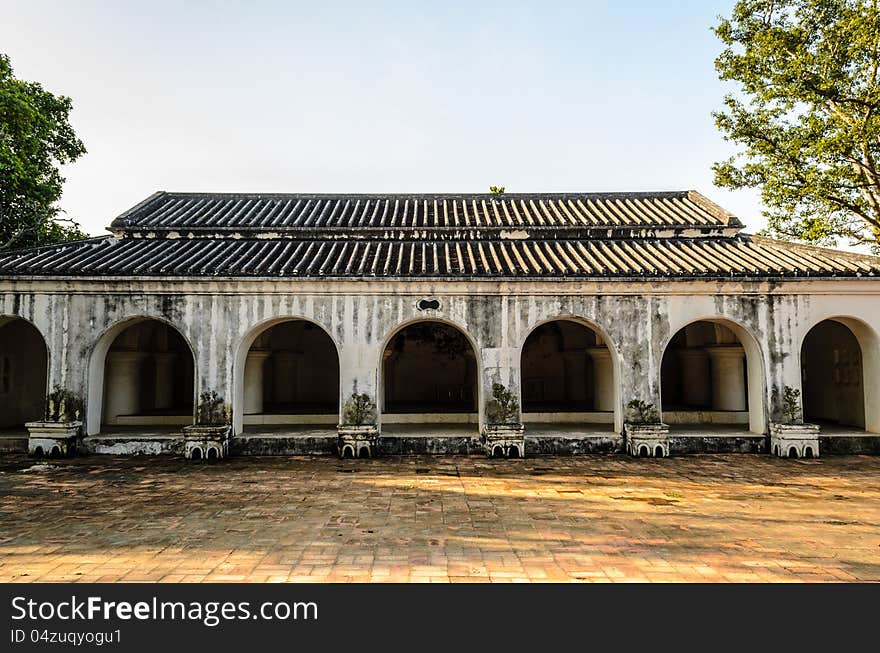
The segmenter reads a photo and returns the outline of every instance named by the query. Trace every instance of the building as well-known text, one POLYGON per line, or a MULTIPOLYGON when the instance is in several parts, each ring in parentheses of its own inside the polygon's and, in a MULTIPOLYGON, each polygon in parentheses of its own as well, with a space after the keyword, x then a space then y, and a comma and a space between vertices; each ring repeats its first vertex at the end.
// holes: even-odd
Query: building
POLYGON ((880 451, 880 258, 748 236, 736 218, 694 191, 660 193, 453 195, 305 195, 156 193, 114 220, 106 237, 0 254, 0 423, 7 448, 26 446, 29 426, 31 451, 61 453, 69 443, 93 452, 184 452, 197 457, 241 453, 344 453, 476 452, 514 455, 628 450, 643 455, 711 451, 766 451, 783 455, 880 451))

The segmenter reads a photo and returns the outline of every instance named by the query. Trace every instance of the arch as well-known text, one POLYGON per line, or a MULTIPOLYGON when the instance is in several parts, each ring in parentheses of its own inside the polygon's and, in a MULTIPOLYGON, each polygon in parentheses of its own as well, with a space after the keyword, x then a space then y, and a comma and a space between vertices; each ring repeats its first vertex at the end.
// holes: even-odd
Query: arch
POLYGON ((25 431, 25 423, 43 419, 45 415, 49 376, 50 352, 44 335, 34 323, 27 319, 16 315, 1 315, 0 320, 0 431, 8 430, 20 435, 25 431))
POLYGON ((812 321, 803 333, 800 344, 799 357, 801 368, 801 398, 805 419, 831 422, 872 432, 880 432, 880 403, 871 399, 880 396, 880 338, 874 328, 861 318, 840 314, 826 316, 812 321), (853 403, 854 399, 845 391, 822 410, 816 410, 815 389, 807 379, 810 374, 810 362, 819 363, 820 374, 827 374, 823 380, 831 380, 836 393, 844 385, 857 381, 861 386, 858 401, 840 414, 832 414, 831 408, 843 407, 842 403, 853 403), (838 332, 822 334, 826 339, 831 338, 824 351, 833 358, 835 348, 839 360, 818 360, 810 355, 815 349, 810 342, 818 335, 823 328, 838 332), (855 347, 846 347, 847 332, 854 341, 855 347), (854 368, 860 368, 860 373, 855 371, 857 378, 852 378, 854 368), (846 350, 854 350, 855 357, 846 350), (840 359, 845 354, 848 360, 840 359), (840 380, 846 383, 836 381, 841 374, 840 380))
POLYGON ((337 380, 336 397, 337 408, 334 420, 334 425, 341 415, 341 390, 340 357, 339 346, 327 327, 312 319, 298 315, 287 315, 265 319, 250 327, 239 343, 233 364, 233 432, 239 434, 244 430, 245 378, 247 359, 256 340, 276 326, 290 322, 303 322, 319 329, 332 345, 335 358, 337 380))
POLYGON ((127 317, 117 321, 103 331, 93 346, 89 357, 87 385, 86 435, 95 435, 100 433, 104 417, 105 405, 105 371, 108 353, 118 337, 130 328, 146 322, 157 322, 166 326, 184 343, 192 365, 192 411, 189 424, 194 421, 197 402, 198 388, 197 358, 190 340, 178 326, 166 318, 149 315, 138 315, 127 317))
MULTIPOLYGON (((739 322, 724 316, 709 315, 687 321, 676 328, 670 330, 671 335, 663 342, 660 370, 661 376, 660 382, 661 414, 665 422, 685 421, 692 423, 704 423, 700 419, 720 420, 725 424, 743 422, 753 434, 766 434, 766 370, 764 357, 760 344, 750 329, 739 322), (704 325, 721 326, 730 331, 737 342, 730 342, 726 334, 720 335, 716 328, 716 338, 714 342, 705 342, 699 346, 685 349, 703 350, 704 355, 697 352, 685 352, 697 361, 688 363, 692 370, 703 366, 700 376, 705 377, 708 383, 695 383, 688 386, 694 390, 713 394, 721 389, 713 388, 709 374, 723 376, 730 380, 731 376, 719 372, 722 367, 733 373, 735 368, 734 353, 724 351, 726 347, 740 345, 745 363, 740 382, 744 385, 743 399, 746 406, 739 406, 739 410, 717 409, 712 405, 719 403, 719 397, 702 397, 695 407, 704 402, 705 408, 694 410, 690 407, 681 411, 671 410, 680 399, 669 385, 673 383, 669 357, 676 348, 676 340, 687 336, 687 329, 694 327, 705 329, 704 325), (709 356, 715 359, 715 363, 709 364, 709 356), (710 354, 705 349, 712 349, 710 354)), ((733 395, 736 390, 731 389, 731 393, 722 404, 735 403, 733 395)))
MULTIPOLYGON (((386 416, 396 412, 387 410, 386 399, 388 387, 386 381, 386 354, 395 339, 406 330, 421 324, 438 324, 452 329, 466 341, 474 358, 473 382, 475 391, 473 408, 469 411, 457 411, 466 420, 472 419, 474 415, 478 424, 482 419, 483 392, 481 351, 475 340, 464 327, 448 319, 437 317, 419 318, 408 320, 394 327, 385 338, 379 351, 379 360, 377 366, 377 407, 380 421, 386 416)), ((433 419, 427 416, 435 413, 423 413, 427 419, 433 419)), ((448 412, 441 410, 442 414, 448 412)))
MULTIPOLYGON (((596 397, 594 393, 592 409, 584 411, 574 411, 582 414, 576 415, 571 419, 579 420, 595 418, 597 414, 604 412, 611 412, 611 421, 615 432, 622 432, 622 413, 620 393, 620 355, 616 344, 608 334, 607 330, 592 320, 571 314, 563 314, 544 319, 531 326, 519 344, 519 366, 520 372, 519 395, 520 405, 524 413, 526 412, 528 390, 526 386, 524 363, 524 358, 526 354, 526 346, 531 338, 542 328, 555 323, 567 323, 577 325, 590 331, 602 342, 610 355, 610 373, 611 379, 605 381, 605 391, 611 390, 599 403, 603 406, 610 406, 610 411, 596 410, 596 397), (595 414, 590 417, 589 413, 595 414)), ((593 368, 594 372, 597 365, 607 365, 604 361, 597 359, 591 354, 593 368)))

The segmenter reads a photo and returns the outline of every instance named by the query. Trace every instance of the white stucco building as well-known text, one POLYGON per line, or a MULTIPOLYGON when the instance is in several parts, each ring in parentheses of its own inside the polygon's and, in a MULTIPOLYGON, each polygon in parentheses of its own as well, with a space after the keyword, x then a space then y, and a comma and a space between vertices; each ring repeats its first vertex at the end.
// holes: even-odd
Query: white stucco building
POLYGON ((31 446, 48 454, 54 441, 45 421, 60 423, 81 449, 96 452, 193 452, 205 456, 219 435, 232 453, 336 453, 338 425, 363 426, 373 453, 484 451, 521 454, 631 451, 642 456, 707 451, 763 451, 811 456, 836 452, 880 452, 880 258, 793 244, 743 234, 741 222, 694 191, 664 193, 452 195, 297 195, 157 193, 112 221, 111 236, 0 254, 0 445, 8 449, 27 447, 26 423, 33 422, 31 446), (368 404, 363 417, 350 419, 352 394, 368 404), (498 406, 492 386, 518 405, 498 406))

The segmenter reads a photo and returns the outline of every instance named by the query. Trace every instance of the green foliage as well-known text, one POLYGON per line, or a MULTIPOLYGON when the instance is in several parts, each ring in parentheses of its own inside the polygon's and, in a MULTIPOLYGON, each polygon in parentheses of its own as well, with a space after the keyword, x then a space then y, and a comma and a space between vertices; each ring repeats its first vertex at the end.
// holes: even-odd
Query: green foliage
POLYGON ((223 398, 218 395, 216 391, 212 390, 201 393, 197 408, 197 425, 220 426, 231 424, 231 412, 227 406, 223 398))
POLYGON ((738 91, 725 97, 726 110, 714 114, 717 125, 728 140, 742 147, 738 155, 714 165, 716 184, 732 188, 759 187, 765 204, 769 235, 821 244, 836 244, 840 237, 853 244, 864 242, 880 253, 880 182, 876 164, 880 151, 880 10, 875 0, 737 0, 730 17, 722 19, 714 31, 725 47, 714 63, 721 79, 737 83, 738 91))
POLYGON ((367 393, 353 393, 343 406, 343 424, 351 426, 374 425, 376 420, 376 404, 367 393))
POLYGON ((490 186, 489 190, 491 194, 494 194, 499 195, 504 193, 505 191, 505 187, 503 186, 490 186))
POLYGON ((51 392, 47 394, 46 411, 46 417, 47 421, 56 422, 65 422, 80 421, 82 416, 84 403, 82 398, 76 395, 68 390, 56 385, 51 392))
POLYGON ((500 383, 493 383, 492 399, 488 401, 487 410, 487 417, 490 424, 506 424, 517 423, 519 420, 519 403, 517 398, 513 392, 500 383))
POLYGON ((646 402, 640 399, 636 400, 635 399, 627 403, 627 421, 633 424, 656 424, 660 423, 660 416, 655 404, 646 402))
POLYGON ((798 424, 802 423, 801 408, 800 398, 801 394, 800 390, 787 385, 784 386, 781 393, 778 386, 774 385, 772 389, 772 393, 777 402, 781 402, 783 419, 784 423, 789 424, 798 424))
POLYGON ((56 203, 60 197, 64 180, 59 171, 61 165, 75 160, 85 153, 84 145, 75 135, 68 118, 72 105, 70 98, 49 93, 38 83, 15 79, 9 57, 0 53, 0 249, 26 247, 86 237, 74 222, 63 217, 56 203))

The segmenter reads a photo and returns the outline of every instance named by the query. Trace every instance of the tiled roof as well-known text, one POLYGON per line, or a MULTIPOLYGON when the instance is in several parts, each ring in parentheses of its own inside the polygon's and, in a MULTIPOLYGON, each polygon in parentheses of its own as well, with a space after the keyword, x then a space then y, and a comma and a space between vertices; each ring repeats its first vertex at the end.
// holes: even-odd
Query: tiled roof
POLYGON ((239 238, 125 238, 105 237, 28 250, 0 254, 0 276, 50 275, 90 276, 370 278, 457 277, 514 278, 568 277, 573 278, 668 278, 833 277, 880 276, 880 258, 797 245, 745 235, 728 238, 709 238, 449 241, 318 240, 239 238))
POLYGON ((524 230, 531 234, 552 231, 578 230, 583 237, 594 232, 602 236, 608 232, 652 229, 671 230, 693 230, 717 232, 742 226, 737 219, 694 191, 642 193, 488 194, 454 195, 422 194, 418 195, 214 194, 172 193, 162 191, 155 194, 115 219, 110 229, 117 232, 212 232, 216 233, 266 231, 286 234, 356 232, 359 236, 414 231, 420 233, 479 232, 478 238, 490 237, 491 231, 524 230))
POLYGON ((279 277, 316 278, 707 278, 880 277, 880 258, 781 242, 740 233, 742 225, 736 218, 694 191, 660 193, 453 195, 289 195, 156 193, 112 222, 113 236, 0 254, 0 277, 22 276, 279 277))

